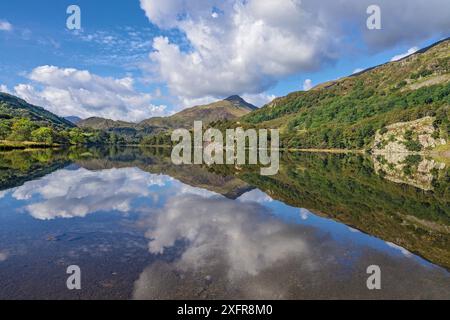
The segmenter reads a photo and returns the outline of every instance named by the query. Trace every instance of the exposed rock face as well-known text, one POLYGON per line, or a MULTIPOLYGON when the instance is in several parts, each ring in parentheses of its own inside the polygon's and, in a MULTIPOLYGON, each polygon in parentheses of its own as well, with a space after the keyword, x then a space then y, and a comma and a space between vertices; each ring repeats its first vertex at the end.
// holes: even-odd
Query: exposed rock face
POLYGON ((407 122, 402 122, 387 126, 383 130, 379 130, 376 134, 373 147, 373 153, 376 154, 399 153, 415 153, 435 148, 441 145, 444 145, 448 142, 444 139, 436 137, 436 130, 433 125, 434 121, 434 117, 427 117, 413 121, 407 122))
POLYGON ((445 169, 445 164, 434 160, 425 158, 417 155, 413 156, 406 153, 388 153, 383 155, 379 154, 373 157, 375 172, 380 175, 383 175, 385 179, 397 183, 407 184, 426 191, 433 190, 432 183, 435 177, 433 173, 434 170, 441 170, 445 169))
POLYGON ((375 150, 376 152, 374 153, 378 153, 397 154, 404 154, 409 153, 409 152, 404 143, 403 144, 401 140, 399 141, 395 141, 389 142, 385 145, 383 149, 379 150, 375 150))
POLYGON ((434 169, 442 170, 445 168, 445 164, 443 163, 437 162, 433 160, 429 160, 425 159, 418 165, 417 171, 421 173, 429 173, 434 169))

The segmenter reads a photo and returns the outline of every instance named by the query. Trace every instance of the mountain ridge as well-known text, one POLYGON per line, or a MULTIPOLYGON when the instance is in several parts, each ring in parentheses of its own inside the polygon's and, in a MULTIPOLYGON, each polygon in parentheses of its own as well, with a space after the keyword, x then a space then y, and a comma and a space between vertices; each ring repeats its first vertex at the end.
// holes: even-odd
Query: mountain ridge
POLYGON ((77 125, 82 128, 105 130, 125 129, 148 132, 155 132, 163 130, 169 130, 177 128, 191 128, 195 120, 202 120, 206 125, 212 122, 220 120, 230 120, 238 118, 251 112, 259 108, 247 102, 237 94, 224 99, 205 105, 200 105, 185 109, 173 115, 166 117, 155 117, 144 120, 138 123, 111 120, 99 117, 93 117, 80 121, 77 125))

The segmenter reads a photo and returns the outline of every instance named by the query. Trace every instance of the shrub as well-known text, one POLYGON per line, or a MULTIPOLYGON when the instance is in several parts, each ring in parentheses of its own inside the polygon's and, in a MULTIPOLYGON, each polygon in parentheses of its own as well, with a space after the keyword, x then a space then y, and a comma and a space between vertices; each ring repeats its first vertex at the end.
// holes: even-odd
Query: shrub
POLYGON ((38 142, 49 144, 53 144, 53 141, 54 133, 52 129, 48 127, 41 127, 31 132, 31 136, 33 141, 38 142))
POLYGON ((11 133, 9 137, 10 140, 15 141, 24 141, 31 140, 31 133, 35 128, 35 126, 29 119, 21 118, 13 122, 11 133))

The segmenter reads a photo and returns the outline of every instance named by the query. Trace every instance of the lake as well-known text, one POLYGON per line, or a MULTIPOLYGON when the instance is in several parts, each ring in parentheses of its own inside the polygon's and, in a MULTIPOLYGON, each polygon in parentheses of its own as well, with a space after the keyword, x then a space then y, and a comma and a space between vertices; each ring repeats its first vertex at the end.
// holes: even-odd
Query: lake
POLYGON ((114 148, 66 149, 0 152, 0 299, 387 299, 450 299, 450 168, 447 160, 403 155, 394 156, 342 154, 282 153, 279 173, 275 176, 260 176, 258 168, 250 166, 173 166, 168 149, 114 148), (68 290, 66 269, 73 264, 81 268, 81 290, 68 290), (379 266, 381 273, 381 290, 368 290, 368 266, 379 266))

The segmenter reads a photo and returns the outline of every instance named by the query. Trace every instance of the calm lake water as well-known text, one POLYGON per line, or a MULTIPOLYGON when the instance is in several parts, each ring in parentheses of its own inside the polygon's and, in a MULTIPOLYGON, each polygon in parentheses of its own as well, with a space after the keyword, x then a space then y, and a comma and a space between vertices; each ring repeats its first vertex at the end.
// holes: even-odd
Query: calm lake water
POLYGON ((170 149, 86 149, 0 152, 0 299, 338 299, 417 298, 450 299, 450 171, 444 160, 415 157, 398 157, 283 153, 279 175, 271 177, 259 176, 259 168, 226 166, 174 166, 170 160, 170 149), (78 264, 82 273, 82 290, 68 291, 66 268, 78 264), (367 268, 373 264, 381 268, 381 290, 367 290, 367 268))

